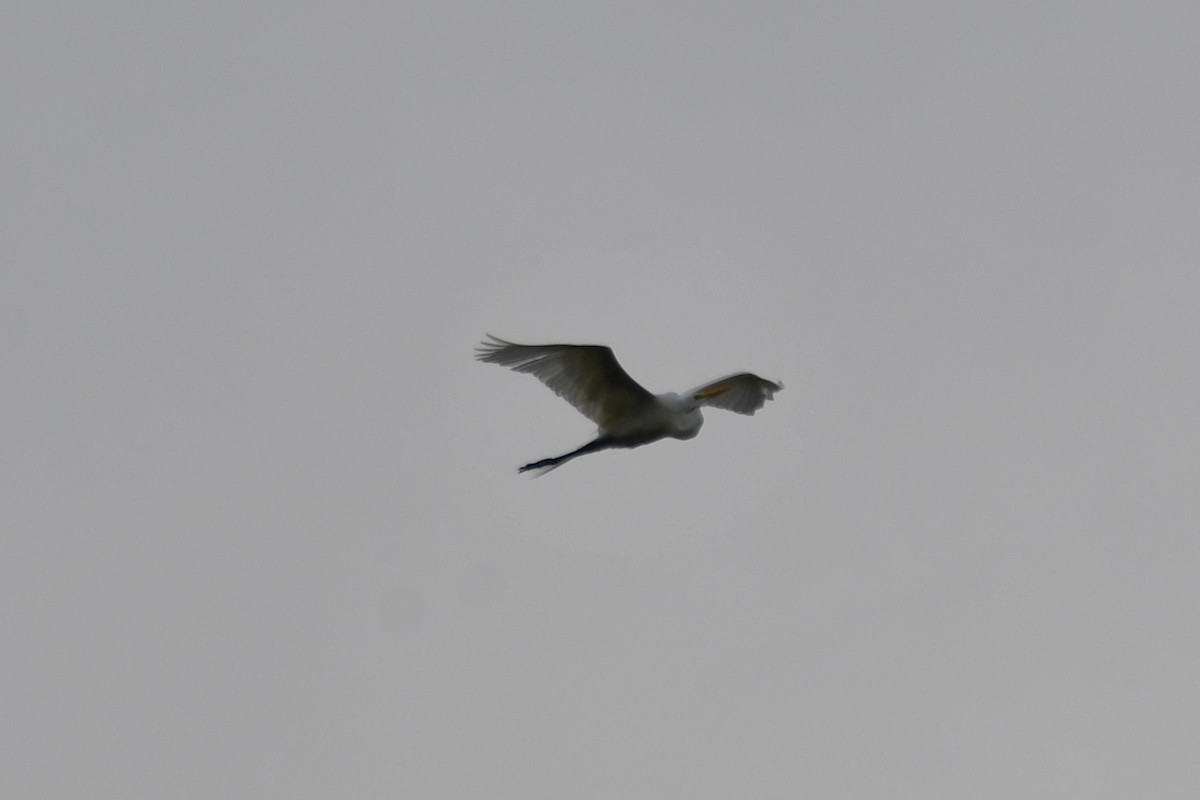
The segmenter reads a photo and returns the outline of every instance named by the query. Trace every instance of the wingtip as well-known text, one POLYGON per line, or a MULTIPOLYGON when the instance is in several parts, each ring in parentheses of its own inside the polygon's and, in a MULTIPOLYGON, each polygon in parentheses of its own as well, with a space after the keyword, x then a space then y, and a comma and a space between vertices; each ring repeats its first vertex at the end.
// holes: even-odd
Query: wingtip
POLYGON ((494 353, 499 349, 510 344, 503 340, 489 333, 484 333, 485 338, 475 347, 475 358, 478 360, 487 360, 488 356, 494 353))

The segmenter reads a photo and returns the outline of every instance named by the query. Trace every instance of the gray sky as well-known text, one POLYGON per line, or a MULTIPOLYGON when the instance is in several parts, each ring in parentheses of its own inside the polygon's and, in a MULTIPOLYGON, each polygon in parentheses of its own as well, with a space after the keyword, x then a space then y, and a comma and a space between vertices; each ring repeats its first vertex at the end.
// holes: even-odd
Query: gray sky
POLYGON ((1200 15, 1194 2, 914 3, 22 3, 9 7, 0 31, 2 426, 0 618, 0 794, 6 797, 217 798, 1193 798, 1200 795, 1200 414, 1200 15), (679 390, 745 368, 788 386, 754 419, 711 410, 699 439, 588 456, 535 481, 514 468, 587 442, 593 426, 532 379, 471 360, 485 330, 517 341, 605 343, 651 391, 679 390))

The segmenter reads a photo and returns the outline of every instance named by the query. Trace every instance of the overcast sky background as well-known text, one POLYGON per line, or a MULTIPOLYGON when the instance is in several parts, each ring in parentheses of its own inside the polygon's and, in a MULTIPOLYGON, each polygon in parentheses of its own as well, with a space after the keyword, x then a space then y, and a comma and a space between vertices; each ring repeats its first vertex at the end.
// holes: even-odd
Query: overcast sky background
POLYGON ((0 404, 0 794, 12 798, 1192 798, 1200 796, 1200 46, 1200 5, 1184 1, 1007 3, 15 3, 1 25, 0 404), (531 378, 471 360, 485 331, 521 342, 605 343, 649 390, 677 391, 740 369, 787 385, 755 418, 710 410, 699 439, 588 456, 535 481, 515 467, 584 444, 593 425, 531 378))

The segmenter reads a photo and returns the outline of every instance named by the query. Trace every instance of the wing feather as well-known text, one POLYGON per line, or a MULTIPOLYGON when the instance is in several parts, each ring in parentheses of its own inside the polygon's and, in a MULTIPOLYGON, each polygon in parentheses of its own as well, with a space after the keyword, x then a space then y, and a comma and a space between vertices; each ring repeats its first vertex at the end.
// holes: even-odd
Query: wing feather
POLYGON ((775 392, 782 390, 783 386, 749 373, 738 373, 692 390, 690 395, 697 404, 703 406, 710 406, 748 415, 752 415, 764 406, 765 402, 772 399, 775 392))
POLYGON ((477 349, 476 359, 508 367, 516 371, 534 375, 553 391, 602 428, 608 427, 654 400, 654 395, 634 381, 619 364, 610 347, 595 345, 520 345, 490 335, 477 349))

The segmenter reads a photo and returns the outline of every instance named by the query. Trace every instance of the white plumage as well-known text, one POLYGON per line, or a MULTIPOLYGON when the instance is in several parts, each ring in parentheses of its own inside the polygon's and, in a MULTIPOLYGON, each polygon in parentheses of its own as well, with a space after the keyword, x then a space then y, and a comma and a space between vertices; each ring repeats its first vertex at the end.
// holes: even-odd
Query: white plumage
POLYGON ((477 359, 533 375, 599 426, 598 437, 575 451, 521 466, 519 471, 538 470, 549 471, 580 455, 610 448, 632 448, 664 438, 689 439, 697 435, 703 422, 700 407, 710 406, 752 416, 783 386, 748 373, 737 373, 696 388, 682 395, 671 393, 655 395, 634 381, 619 364, 610 348, 598 345, 521 345, 490 336, 477 349, 477 359))

